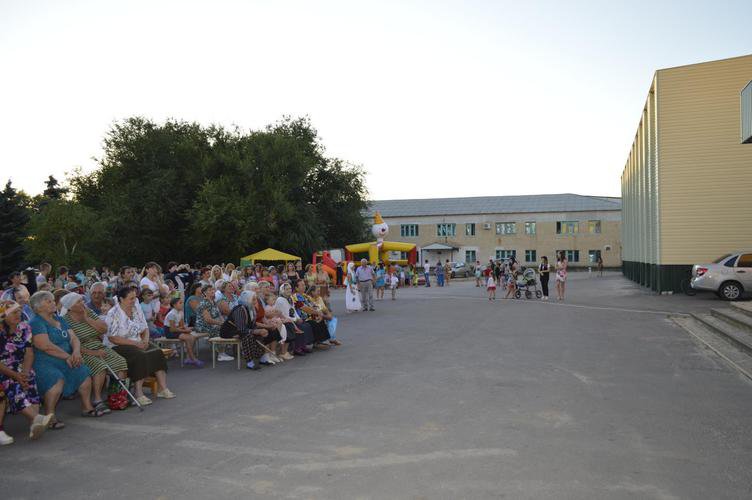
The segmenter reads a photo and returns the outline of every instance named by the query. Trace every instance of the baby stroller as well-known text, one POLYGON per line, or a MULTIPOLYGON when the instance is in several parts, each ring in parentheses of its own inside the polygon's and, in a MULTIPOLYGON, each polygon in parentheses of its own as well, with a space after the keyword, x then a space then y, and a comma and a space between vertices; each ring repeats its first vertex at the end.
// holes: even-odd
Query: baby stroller
POLYGON ((535 269, 527 268, 517 277, 516 285, 515 298, 520 299, 524 293, 526 299, 532 298, 533 294, 539 299, 542 297, 542 293, 538 288, 535 269))

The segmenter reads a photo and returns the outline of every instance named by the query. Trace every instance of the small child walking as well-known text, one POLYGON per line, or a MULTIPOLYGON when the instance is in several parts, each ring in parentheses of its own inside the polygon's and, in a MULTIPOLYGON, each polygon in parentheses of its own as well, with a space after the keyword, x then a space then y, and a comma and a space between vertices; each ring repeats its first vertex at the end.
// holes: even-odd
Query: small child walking
POLYGON ((496 282, 494 277, 493 272, 489 272, 486 279, 487 280, 487 284, 488 300, 496 300, 496 282))
POLYGON ((397 276, 396 272, 394 272, 390 275, 389 279, 391 294, 391 298, 392 300, 396 300, 396 294, 400 279, 397 276))

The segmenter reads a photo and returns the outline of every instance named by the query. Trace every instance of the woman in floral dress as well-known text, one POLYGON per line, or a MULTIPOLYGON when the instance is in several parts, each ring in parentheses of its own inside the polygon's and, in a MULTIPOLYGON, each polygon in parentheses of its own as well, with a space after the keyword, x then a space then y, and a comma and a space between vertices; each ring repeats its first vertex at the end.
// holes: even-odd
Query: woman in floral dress
MULTIPOLYGON (((47 427, 52 417, 51 415, 39 416, 39 407, 40 399, 37 389, 35 373, 32 367, 34 359, 34 354, 32 346, 32 333, 28 323, 21 321, 21 308, 19 304, 13 301, 2 301, 0 305, 0 393, 4 393, 6 402, 6 411, 11 414, 22 414, 31 422, 30 439, 38 439, 47 427)), ((0 419, 0 441, 4 444, 11 444, 14 439, 4 433, 0 419)))

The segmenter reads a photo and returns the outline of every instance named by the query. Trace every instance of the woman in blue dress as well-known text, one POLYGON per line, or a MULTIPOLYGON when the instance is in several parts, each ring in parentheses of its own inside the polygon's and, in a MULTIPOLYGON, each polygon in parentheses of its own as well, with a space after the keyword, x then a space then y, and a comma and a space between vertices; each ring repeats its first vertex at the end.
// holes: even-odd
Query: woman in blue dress
MULTIPOLYGON (((36 374, 38 392, 43 398, 45 412, 53 415, 57 404, 61 396, 70 396, 77 392, 81 395, 82 415, 89 417, 100 417, 105 414, 91 405, 91 394, 92 384, 89 370, 83 362, 80 350, 80 342, 63 318, 57 314, 54 296, 50 292, 40 291, 31 296, 30 303, 36 315, 30 322, 35 353, 33 366, 36 374)), ((64 424, 53 416, 50 424, 52 429, 61 429, 64 424)))
POLYGON ((385 287, 386 283, 385 284, 386 271, 383 263, 379 263, 376 269, 375 274, 375 281, 374 286, 376 290, 376 300, 383 300, 385 287))

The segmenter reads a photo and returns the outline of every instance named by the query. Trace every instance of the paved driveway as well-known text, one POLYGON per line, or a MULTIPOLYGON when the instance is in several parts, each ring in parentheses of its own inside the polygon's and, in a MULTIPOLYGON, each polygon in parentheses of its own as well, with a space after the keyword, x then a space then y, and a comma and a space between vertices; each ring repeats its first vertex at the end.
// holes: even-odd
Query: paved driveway
POLYGON ((670 322, 663 311, 681 312, 718 303, 704 299, 648 295, 615 273, 599 279, 573 273, 566 303, 516 300, 489 302, 472 282, 454 282, 446 288, 400 290, 399 301, 376 302, 376 312, 340 316, 341 347, 256 372, 236 371, 232 362, 201 370, 172 366, 169 383, 179 398, 155 403, 142 414, 132 410, 95 420, 75 417, 77 403, 65 402, 62 411, 69 426, 32 443, 21 437, 25 424, 15 416, 5 426, 19 442, 0 450, 3 498, 254 498, 514 498, 715 499, 752 497, 752 385, 670 322))

